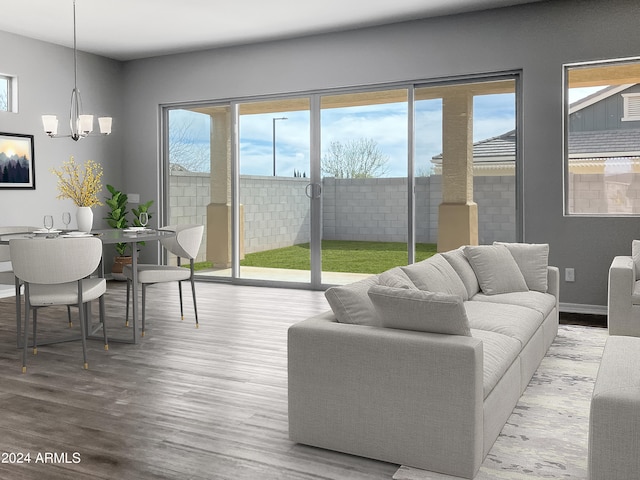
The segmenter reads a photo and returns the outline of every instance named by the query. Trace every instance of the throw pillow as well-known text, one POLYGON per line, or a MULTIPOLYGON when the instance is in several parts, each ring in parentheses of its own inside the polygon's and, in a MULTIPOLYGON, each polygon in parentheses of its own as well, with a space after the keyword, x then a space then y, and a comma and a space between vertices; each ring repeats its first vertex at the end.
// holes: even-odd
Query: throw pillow
POLYGON ((417 288, 412 282, 405 272, 399 267, 395 267, 391 269, 384 272, 379 275, 379 284, 391 287, 398 288, 402 288, 415 289, 417 288))
POLYGON ((548 267, 549 245, 545 244, 510 243, 494 242, 494 245, 505 245, 509 250, 517 264, 522 274, 529 289, 546 293, 548 289, 548 267))
POLYGON ((632 240, 632 257, 634 264, 636 277, 635 280, 640 280, 640 240, 632 240))
POLYGON ((475 273, 463 251, 463 247, 446 252, 443 252, 442 255, 451 265, 464 284, 467 290, 468 298, 472 297, 480 291, 480 287, 475 273))
POLYGON ((342 323, 379 326, 379 320, 374 307, 367 293, 370 287, 378 283, 378 276, 376 275, 364 279, 347 285, 331 287, 325 291, 325 296, 338 321, 342 323))
POLYGON ((412 289, 394 288, 381 285, 375 285, 370 288, 368 293, 379 317, 383 327, 434 333, 471 336, 469 321, 466 314, 463 302, 460 296, 412 289))
POLYGON ((528 287, 522 274, 510 251, 503 245, 484 245, 480 246, 468 246, 464 247, 464 252, 477 276, 482 292, 487 295, 491 295, 523 291, 528 291, 528 287))
POLYGON ((413 283, 418 289, 427 291, 458 295, 464 300, 468 300, 468 295, 466 287, 449 262, 440 254, 437 254, 425 260, 405 267, 401 267, 413 283))

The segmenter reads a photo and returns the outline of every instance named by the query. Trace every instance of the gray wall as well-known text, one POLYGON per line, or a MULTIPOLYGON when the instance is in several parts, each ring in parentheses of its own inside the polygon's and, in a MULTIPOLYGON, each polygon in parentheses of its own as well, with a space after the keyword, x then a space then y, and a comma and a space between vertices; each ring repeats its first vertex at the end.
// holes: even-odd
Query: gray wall
MULTIPOLYGON (((80 52, 78 56, 78 87, 81 92, 85 112, 114 116, 113 134, 106 138, 89 138, 75 142, 70 139, 51 139, 44 134, 41 121, 41 114, 57 114, 59 122, 59 134, 68 133, 70 98, 73 87, 73 53, 71 49, 11 34, 0 31, 0 72, 18 77, 18 113, 0 112, 0 132, 28 134, 34 135, 36 190, 0 190, 0 225, 32 225, 41 226, 43 215, 52 214, 57 225, 62 226, 62 211, 76 212, 76 208, 70 200, 57 200, 56 179, 49 169, 57 168, 72 155, 79 164, 90 158, 104 167, 104 182, 123 186, 122 165, 124 161, 122 111, 123 63, 80 52)), ((106 214, 106 207, 95 207, 94 212, 94 226, 106 226, 102 219, 106 214)))
POLYGON ((93 68, 89 82, 84 72, 81 77, 88 110, 94 107, 89 102, 102 102, 115 115, 114 138, 87 140, 75 145, 63 140, 49 141, 41 133, 39 116, 44 108, 65 113, 70 89, 71 57, 67 49, 0 33, 0 71, 20 75, 23 111, 16 117, 0 116, 0 131, 37 132, 36 150, 39 186, 34 195, 26 192, 2 192, 2 223, 37 222, 46 209, 52 211, 55 186, 40 179, 49 176, 47 168, 74 153, 79 160, 90 156, 108 166, 110 178, 123 181, 126 191, 135 191, 144 197, 158 199, 160 190, 159 151, 159 105, 172 102, 201 101, 400 81, 437 78, 513 69, 522 69, 524 184, 524 241, 550 243, 552 264, 576 269, 576 283, 561 283, 561 302, 605 306, 608 267, 614 255, 629 253, 632 238, 640 238, 640 222, 632 219, 563 217, 562 63, 639 55, 637 20, 640 10, 636 0, 556 0, 527 5, 297 39, 132 61, 121 65, 117 63, 83 55, 79 65, 93 68), (25 206, 25 213, 4 213, 6 204, 25 206))
MULTIPOLYGON (((563 134, 562 67, 563 63, 639 55, 637 20, 640 8, 635 0, 609 0, 593 1, 555 0, 521 6, 297 39, 134 61, 125 65, 126 106, 125 117, 136 134, 127 136, 125 142, 127 178, 132 181, 158 168, 158 104, 171 102, 198 101, 420 79, 427 79, 514 69, 522 69, 524 162, 524 241, 551 244, 551 262, 560 267, 575 267, 576 283, 561 283, 561 302, 605 306, 608 268, 613 255, 629 253, 632 238, 640 237, 640 222, 621 218, 567 218, 563 216, 563 134)), ((144 194, 155 195, 154 186, 150 184, 144 194)))

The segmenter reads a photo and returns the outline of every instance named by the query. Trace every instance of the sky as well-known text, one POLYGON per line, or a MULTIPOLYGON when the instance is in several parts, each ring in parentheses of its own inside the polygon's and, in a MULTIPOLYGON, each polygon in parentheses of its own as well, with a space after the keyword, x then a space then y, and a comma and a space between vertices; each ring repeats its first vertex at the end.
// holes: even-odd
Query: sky
MULTIPOLYGON (((275 122, 275 153, 276 175, 293 177, 295 171, 309 176, 310 122, 309 111, 284 111, 265 114, 241 115, 239 126, 240 148, 240 173, 246 175, 273 176, 274 154, 273 150, 274 118, 287 117, 275 122)), ((385 177, 407 177, 407 103, 396 103, 328 109, 321 110, 321 150, 324 154, 330 142, 364 138, 375 140, 380 151, 387 159, 385 177)), ((416 175, 429 174, 432 165, 431 158, 442 152, 442 104, 440 100, 418 100, 415 109, 415 132, 416 146, 415 165, 416 175)), ((474 97, 473 142, 503 134, 515 128, 515 94, 497 94, 474 97)), ((210 125, 208 116, 182 110, 171 111, 170 122, 189 121, 193 142, 208 150, 210 125)), ((571 89, 569 99, 570 103, 587 95, 599 88, 585 89, 571 89)))

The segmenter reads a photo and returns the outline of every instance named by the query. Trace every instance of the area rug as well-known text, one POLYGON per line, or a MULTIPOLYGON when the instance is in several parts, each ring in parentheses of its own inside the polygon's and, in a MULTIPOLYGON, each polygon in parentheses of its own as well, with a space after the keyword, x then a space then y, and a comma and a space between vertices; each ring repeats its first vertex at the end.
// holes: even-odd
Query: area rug
MULTIPOLYGON (((584 480, 588 478, 587 469, 589 408, 594 383, 607 334, 607 329, 566 325, 560 325, 559 333, 483 463, 474 480, 518 480, 541 479, 584 480)), ((452 480, 456 477, 434 473, 418 469, 403 466, 393 475, 393 480, 452 480)))

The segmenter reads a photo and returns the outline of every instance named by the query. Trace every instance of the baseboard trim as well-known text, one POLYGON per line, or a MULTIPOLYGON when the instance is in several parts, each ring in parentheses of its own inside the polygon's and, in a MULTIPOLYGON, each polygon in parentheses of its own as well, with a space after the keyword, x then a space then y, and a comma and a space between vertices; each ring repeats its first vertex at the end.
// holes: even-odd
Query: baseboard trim
POLYGON ((607 316, 607 306, 597 305, 580 304, 560 302, 559 306, 560 312, 575 313, 584 314, 603 315, 607 316))

